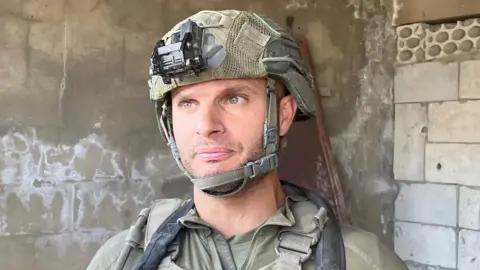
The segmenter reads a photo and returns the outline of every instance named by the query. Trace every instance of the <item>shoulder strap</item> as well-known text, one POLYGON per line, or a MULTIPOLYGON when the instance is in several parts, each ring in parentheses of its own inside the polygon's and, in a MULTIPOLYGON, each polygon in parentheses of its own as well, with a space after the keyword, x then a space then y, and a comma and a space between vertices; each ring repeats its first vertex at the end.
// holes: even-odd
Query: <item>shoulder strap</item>
MULTIPOLYGON (((283 184, 291 186, 302 191, 307 198, 321 211, 323 208, 326 212, 326 220, 322 220, 318 214, 316 216, 317 220, 324 223, 324 224, 321 236, 318 240, 315 257, 317 270, 346 270, 345 249, 340 227, 330 206, 326 200, 320 196, 316 195, 313 191, 303 188, 293 184, 281 181, 283 182, 283 184)), ((306 247, 306 243, 302 246, 306 247)), ((317 224, 321 226, 323 224, 317 224)))
POLYGON ((123 270, 127 262, 128 258, 131 253, 131 251, 141 245, 142 237, 141 233, 147 222, 150 211, 150 208, 143 208, 134 223, 131 226, 125 241, 125 245, 116 262, 114 268, 116 270, 123 270))
POLYGON ((182 228, 178 223, 178 219, 186 215, 193 207, 193 200, 189 200, 179 208, 172 213, 158 228, 152 236, 143 256, 136 266, 135 270, 156 270, 164 257, 167 251, 168 247, 175 239, 177 235, 178 235, 182 228))

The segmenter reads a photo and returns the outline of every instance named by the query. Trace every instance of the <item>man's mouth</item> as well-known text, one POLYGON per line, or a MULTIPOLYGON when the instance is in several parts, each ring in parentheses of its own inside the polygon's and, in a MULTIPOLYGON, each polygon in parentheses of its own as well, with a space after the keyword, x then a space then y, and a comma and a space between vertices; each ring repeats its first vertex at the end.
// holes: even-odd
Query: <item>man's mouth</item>
POLYGON ((232 155, 233 151, 230 149, 222 147, 208 147, 210 148, 205 148, 197 149, 196 154, 196 156, 200 159, 204 161, 220 161, 226 159, 232 155))

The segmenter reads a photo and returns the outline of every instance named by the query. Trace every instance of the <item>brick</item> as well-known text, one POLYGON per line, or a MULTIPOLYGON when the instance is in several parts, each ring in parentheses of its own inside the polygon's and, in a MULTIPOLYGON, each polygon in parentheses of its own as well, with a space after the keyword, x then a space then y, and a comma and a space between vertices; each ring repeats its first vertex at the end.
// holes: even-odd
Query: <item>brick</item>
POLYGON ((426 163, 425 176, 427 181, 434 182, 459 184, 473 186, 480 186, 480 181, 477 176, 480 175, 480 168, 478 165, 480 162, 480 145, 470 144, 431 144, 429 142, 426 146, 426 163))
POLYGON ((402 103, 425 102, 439 101, 458 100, 458 63, 452 63, 446 64, 439 62, 428 62, 413 65, 397 67, 394 82, 394 87, 395 103, 402 103))
POLYGON ((459 233, 458 258, 458 269, 465 270, 476 270, 480 269, 480 231, 461 230, 459 233))
POLYGON ((426 135, 424 131, 427 125, 427 106, 420 104, 395 104, 395 120, 394 143, 394 177, 398 180, 407 180, 420 181, 424 180, 424 160, 426 135))
POLYGON ((460 68, 459 95, 461 99, 480 99, 480 79, 478 75, 480 72, 480 60, 473 60, 471 61, 465 61, 460 63, 460 68))
POLYGON ((400 184, 400 191, 395 203, 395 214, 397 220, 425 223, 450 226, 456 226, 457 220, 457 192, 455 186, 448 185, 426 184, 400 184), (442 194, 440 198, 438 194, 442 194))
MULTIPOLYGON (((15 16, 7 14, 3 14, 0 18, 0 36, 2 37, 0 40, 0 81, 2 81, 1 87, 3 92, 2 95, 6 94, 5 91, 15 87, 21 86, 25 83, 27 75, 26 49, 28 34, 28 22, 25 21, 15 16)), ((2 96, 2 102, 0 103, 1 107, 8 104, 3 104, 4 96, 2 96)), ((17 93, 15 92, 10 94, 13 95, 17 93)))
POLYGON ((0 234, 4 235, 19 234, 54 233, 68 231, 73 227, 71 223, 72 219, 72 191, 71 187, 65 186, 44 186, 38 187, 26 185, 22 186, 8 186, 4 188, 0 196, 0 229, 0 234))
POLYGON ((65 17, 64 10, 65 10, 66 0, 25 0, 23 8, 23 17, 33 20, 58 22, 65 17))
POLYGON ((480 208, 480 190, 466 187, 460 187, 459 196, 459 227, 466 228, 476 230, 480 230, 480 222, 479 218, 480 208))
POLYGON ((395 251, 403 260, 409 260, 428 265, 436 265, 449 268, 456 268, 456 234, 454 229, 445 227, 418 224, 401 222, 396 222, 395 227, 394 239, 395 251))
POLYGON ((428 140, 432 142, 453 142, 480 143, 480 121, 480 101, 475 101, 472 100, 464 102, 453 102, 435 103, 429 104, 429 117, 428 140))
POLYGON ((87 266, 100 246, 110 237, 115 233, 106 231, 107 232, 97 232, 79 233, 56 235, 38 237, 34 243, 35 250, 34 254, 35 262, 35 269, 65 270, 68 264, 68 269, 75 270, 83 270, 87 268, 87 266))
POLYGON ((34 254, 34 239, 30 237, 22 236, 0 236, 0 265, 2 269, 15 270, 36 269, 40 268, 35 267, 34 260, 32 254, 34 254))

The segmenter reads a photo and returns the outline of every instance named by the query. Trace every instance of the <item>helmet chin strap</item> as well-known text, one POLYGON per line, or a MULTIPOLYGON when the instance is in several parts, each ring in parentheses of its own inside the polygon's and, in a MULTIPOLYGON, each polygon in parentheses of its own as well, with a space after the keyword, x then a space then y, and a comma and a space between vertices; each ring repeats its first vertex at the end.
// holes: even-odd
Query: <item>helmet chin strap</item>
POLYGON ((166 111, 165 105, 162 113, 159 113, 157 107, 157 121, 167 139, 173 156, 179 168, 190 178, 194 185, 208 195, 215 197, 224 197, 231 196, 244 189, 248 181, 257 177, 265 174, 278 167, 278 163, 277 152, 279 145, 277 106, 277 100, 274 88, 275 80, 268 78, 266 89, 266 120, 264 125, 263 138, 263 149, 264 155, 260 158, 256 160, 248 162, 240 168, 209 176, 200 178, 195 178, 188 173, 181 161, 177 147, 173 137, 171 120, 166 111), (225 192, 216 192, 216 195, 208 191, 231 183, 239 183, 239 185, 232 190, 225 192))

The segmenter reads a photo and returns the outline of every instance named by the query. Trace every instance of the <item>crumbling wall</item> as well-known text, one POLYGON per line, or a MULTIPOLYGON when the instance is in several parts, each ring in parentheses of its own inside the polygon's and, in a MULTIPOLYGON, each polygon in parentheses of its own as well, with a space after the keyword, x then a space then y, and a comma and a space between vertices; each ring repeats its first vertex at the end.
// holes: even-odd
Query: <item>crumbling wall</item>
POLYGON ((400 186, 400 193, 396 202, 395 249, 400 256, 409 263, 412 269, 454 269, 469 270, 480 269, 480 225, 479 221, 480 203, 480 170, 478 166, 480 159, 480 18, 473 18, 440 24, 424 23, 409 24, 397 27, 398 43, 397 65, 395 80, 395 133, 394 174, 400 186))
POLYGON ((296 31, 306 34, 310 40, 319 90, 327 96, 323 99, 327 124, 349 199, 355 224, 379 234, 386 243, 391 241, 392 204, 395 197, 395 189, 391 181, 392 134, 393 130, 391 97, 393 49, 393 31, 380 5, 375 2, 357 9, 346 2, 330 0, 320 2, 315 0, 243 1, 212 0, 208 1, 165 0, 124 1, 118 0, 0 0, 0 269, 68 269, 83 269, 101 244, 113 234, 128 227, 140 209, 158 198, 189 196, 191 183, 180 174, 157 130, 152 107, 148 100, 147 75, 148 59, 153 45, 163 32, 185 16, 202 9, 221 9, 234 8, 252 10, 265 14, 283 24, 287 15, 296 17, 296 31))

